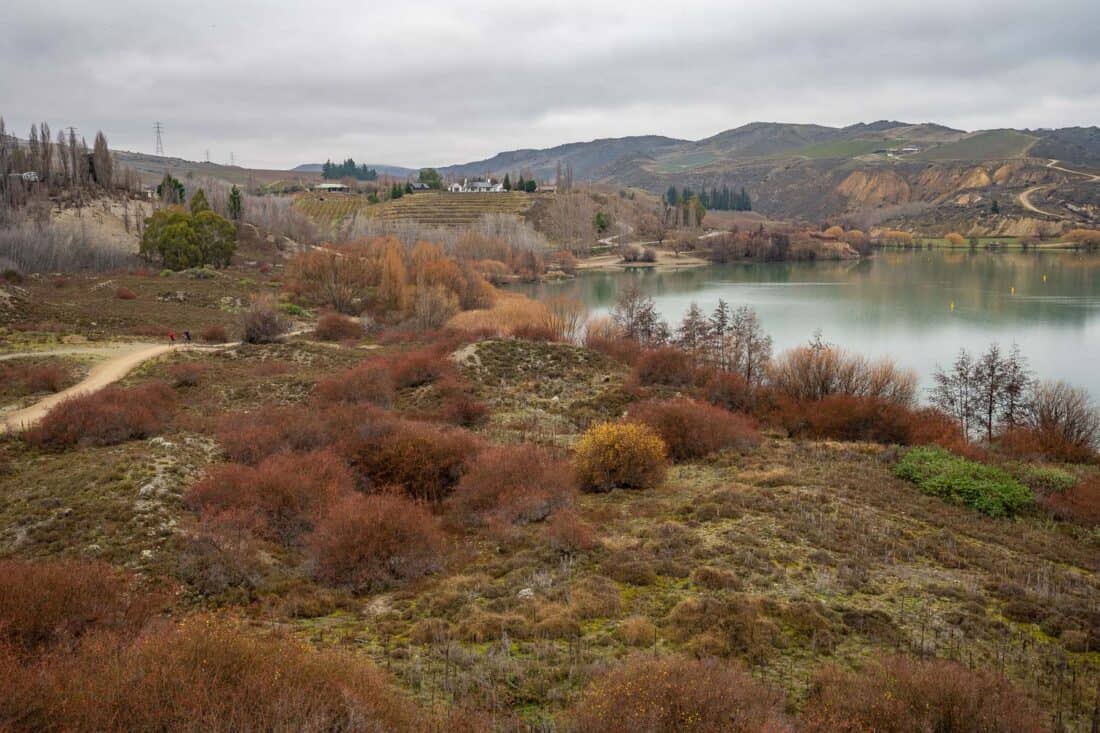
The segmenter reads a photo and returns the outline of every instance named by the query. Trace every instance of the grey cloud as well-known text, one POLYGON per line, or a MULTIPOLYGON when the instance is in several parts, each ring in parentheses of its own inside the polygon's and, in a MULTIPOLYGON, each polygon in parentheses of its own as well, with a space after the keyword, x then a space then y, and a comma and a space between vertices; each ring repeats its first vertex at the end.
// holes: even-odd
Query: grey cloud
POLYGON ((653 133, 697 139, 754 120, 845 124, 882 118, 934 121, 965 128, 996 126, 1032 127, 1095 124, 1100 102, 1100 48, 1091 37, 1100 15, 1093 1, 1061 0, 1045 4, 1007 0, 992 7, 940 0, 901 3, 731 2, 448 2, 425 0, 396 7, 325 0, 305 3, 248 0, 231 4, 198 1, 174 8, 109 0, 48 3, 16 1, 0 27, 0 111, 16 131, 45 118, 56 128, 73 123, 89 134, 102 127, 115 147, 150 150, 152 121, 165 122, 167 152, 185 157, 225 159, 231 150, 245 165, 279 167, 351 154, 361 160, 412 165, 457 163, 516 147, 538 147, 597 137, 653 133))

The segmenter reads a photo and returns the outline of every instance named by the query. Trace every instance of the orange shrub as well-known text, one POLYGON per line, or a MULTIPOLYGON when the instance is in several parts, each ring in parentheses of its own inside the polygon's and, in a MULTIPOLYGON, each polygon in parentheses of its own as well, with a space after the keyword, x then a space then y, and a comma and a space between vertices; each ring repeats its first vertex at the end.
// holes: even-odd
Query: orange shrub
POLYGON ((535 323, 524 323, 512 329, 510 335, 517 339, 535 342, 552 342, 561 340, 557 331, 550 325, 535 323))
POLYGON ((676 462, 702 457, 727 448, 748 449, 759 445, 761 438, 753 420, 746 415, 727 411, 709 404, 684 398, 662 401, 648 401, 635 404, 629 410, 627 420, 647 425, 657 433, 667 446, 669 456, 676 462))
POLYGON ((205 328, 200 334, 200 338, 207 343, 226 343, 229 339, 227 329, 221 325, 212 325, 205 328))
POLYGON ((126 287, 118 287, 115 292, 115 298, 123 300, 131 300, 136 299, 137 295, 134 291, 126 287))
POLYGON ((413 499, 439 501, 449 495, 466 470, 468 461, 472 460, 483 447, 481 440, 465 430, 393 418, 387 421, 380 421, 369 429, 360 429, 344 443, 344 449, 351 465, 369 482, 375 486, 399 486, 413 499))
POLYGON ((316 386, 313 393, 315 399, 322 403, 370 403, 381 406, 388 406, 392 403, 394 395, 394 386, 390 371, 386 364, 380 360, 371 360, 342 372, 330 375, 321 380, 316 386))
POLYGON ((52 560, 31 561, 9 559, 0 561, 0 646, 6 643, 27 653, 43 647, 69 643, 89 631, 111 629, 134 629, 146 621, 155 609, 149 598, 130 594, 131 579, 120 571, 105 563, 96 561, 52 560))
POLYGON ((342 341, 360 339, 365 333, 359 321, 337 313, 325 313, 319 319, 314 331, 316 337, 325 341, 342 341))
POLYGON ((575 478, 571 466, 557 459, 546 449, 530 444, 488 448, 471 461, 468 472, 462 477, 449 501, 451 506, 468 521, 481 524, 489 522, 522 523, 544 520, 558 510, 570 504, 576 492, 575 478))
POLYGON ((981 731, 985 733, 1038 733, 1048 730, 1039 711, 1023 692, 1012 685, 1005 677, 979 670, 971 670, 958 663, 940 660, 920 661, 902 657, 883 659, 858 672, 843 672, 830 667, 817 676, 803 712, 803 729, 809 733, 860 733, 867 731, 886 733, 921 733, 925 731, 981 731))
POLYGON ((360 591, 388 587, 402 581, 426 575, 438 569, 445 542, 436 519, 421 505, 399 496, 384 494, 365 496, 354 493, 335 506, 319 524, 310 539, 309 547, 316 577, 324 582, 360 591))
POLYGON ((142 439, 152 436, 162 429, 174 404, 174 396, 170 387, 162 382, 155 382, 127 389, 111 386, 97 392, 71 398, 62 402, 49 411, 38 424, 25 432, 24 437, 30 445, 61 449, 77 445, 113 445, 133 439, 142 439))
POLYGON ((215 432, 230 460, 247 464, 256 464, 265 457, 285 451, 311 451, 335 444, 341 439, 351 436, 357 427, 367 427, 387 419, 380 410, 366 406, 350 406, 338 405, 319 410, 304 406, 275 406, 269 405, 250 412, 230 413, 219 419, 215 432))
POLYGON ((648 654, 628 658, 603 677, 594 681, 571 708, 569 715, 575 733, 755 733, 779 733, 790 730, 783 720, 783 696, 734 665, 716 660, 700 660, 677 656, 654 658, 648 654))
POLYGON ((679 388, 684 388, 695 384, 697 372, 693 359, 686 351, 670 346, 665 346, 643 352, 637 360, 633 375, 641 385, 658 385, 679 388))
POLYGON ((72 654, 52 656, 24 669, 22 674, 0 678, 0 726, 13 730, 102 731, 108 733, 131 731, 338 731, 359 730, 409 733, 430 727, 408 698, 390 686, 382 673, 360 655, 329 650, 321 652, 287 637, 259 637, 252 630, 208 617, 197 617, 129 641, 106 635, 91 638, 72 654))
POLYGON ((355 488, 354 477, 345 464, 331 451, 326 450, 304 454, 282 453, 266 458, 255 467, 231 464, 216 467, 187 491, 185 501, 205 518, 217 521, 228 519, 230 524, 239 525, 266 539, 287 544, 294 542, 311 529, 328 508, 355 488))
POLYGON ((1048 493, 1040 497, 1040 504, 1057 517, 1092 527, 1100 526, 1100 477, 1093 476, 1061 492, 1056 491, 1048 493))
POLYGON ((667 447, 654 430, 646 425, 634 423, 605 423, 592 426, 582 435, 575 448, 575 464, 578 480, 582 489, 592 492, 602 492, 617 488, 640 489, 655 486, 663 479, 666 468, 667 447))

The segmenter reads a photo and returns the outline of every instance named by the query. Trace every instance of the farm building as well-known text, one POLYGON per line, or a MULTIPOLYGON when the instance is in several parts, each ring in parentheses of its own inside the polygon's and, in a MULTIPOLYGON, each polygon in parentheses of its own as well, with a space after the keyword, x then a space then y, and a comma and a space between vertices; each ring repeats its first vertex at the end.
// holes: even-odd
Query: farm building
POLYGON ((448 187, 448 191, 455 193, 504 193, 503 183, 495 182, 492 179, 469 181, 465 178, 462 183, 453 183, 448 187))
POLYGON ((346 192, 350 189, 347 185, 340 183, 321 183, 312 187, 312 191, 323 192, 346 192))

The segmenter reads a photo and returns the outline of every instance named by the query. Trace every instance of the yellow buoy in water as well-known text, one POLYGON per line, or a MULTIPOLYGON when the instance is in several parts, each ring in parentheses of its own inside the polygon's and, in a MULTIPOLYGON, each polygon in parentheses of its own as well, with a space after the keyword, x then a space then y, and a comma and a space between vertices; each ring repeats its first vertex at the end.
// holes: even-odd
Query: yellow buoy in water
POLYGON ((950 302, 950 311, 953 312, 954 312, 955 308, 955 304, 952 300, 952 302, 950 302))

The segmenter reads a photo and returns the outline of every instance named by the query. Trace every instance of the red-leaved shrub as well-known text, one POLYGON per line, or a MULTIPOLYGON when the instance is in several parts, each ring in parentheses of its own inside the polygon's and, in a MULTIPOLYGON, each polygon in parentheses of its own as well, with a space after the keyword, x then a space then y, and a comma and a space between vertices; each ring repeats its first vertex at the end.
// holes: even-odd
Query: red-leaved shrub
POLYGON ((481 426, 488 421, 490 412, 488 406, 483 402, 468 394, 459 392, 446 398, 440 410, 440 417, 447 422, 460 427, 471 428, 481 426))
POLYGON ((655 385, 679 388, 685 388, 694 384, 698 373, 691 355, 681 349, 671 346, 665 346, 645 351, 638 357, 633 376, 641 385, 655 385))
POLYGON ((316 337, 325 341, 343 341, 360 339, 365 333, 360 322, 352 318, 336 313, 325 313, 319 319, 314 332, 316 337))
POLYGON ((216 467, 187 491, 186 502, 204 518, 215 521, 224 520, 249 530, 265 539, 286 544, 294 543, 310 530, 332 505, 355 489, 354 477, 344 462, 329 449, 305 454, 281 453, 266 458, 254 467, 238 464, 229 464, 216 467))
POLYGON ((600 539, 594 527, 583 519, 571 509, 564 509, 555 513, 549 522, 547 529, 547 536, 550 546, 554 549, 564 552, 576 552, 590 550, 600 545, 600 539))
POLYGON ((62 390, 70 380, 72 376, 68 369, 60 365, 55 364, 33 365, 25 365, 16 363, 20 360, 12 360, 8 362, 0 362, 0 383, 12 385, 21 385, 24 392, 30 394, 45 392, 57 392, 62 390))
POLYGON ((488 448, 471 461, 469 469, 459 482, 449 501, 451 506, 468 521, 479 524, 492 522, 513 523, 525 523, 544 520, 555 512, 571 503, 577 491, 575 475, 569 463, 558 459, 549 450, 529 444, 488 448))
POLYGON ((24 433, 25 440, 31 445, 53 448, 63 448, 79 445, 113 445, 133 439, 145 439, 162 430, 174 403, 174 396, 170 387, 162 382, 154 382, 131 388, 107 387, 97 392, 67 399, 50 410, 39 423, 24 433))
POLYGON ((342 372, 330 375, 321 380, 314 389, 314 398, 323 403, 369 403, 381 406, 388 406, 392 403, 394 395, 394 383, 386 364, 380 360, 371 360, 342 372))
POLYGON ((1092 527, 1100 526, 1100 477, 1093 476, 1063 491, 1052 491, 1040 497, 1040 504, 1057 517, 1092 527))
POLYGON ((762 439, 753 420, 747 415, 731 412, 709 404, 683 398, 661 401, 649 401, 637 403, 628 410, 627 420, 646 424, 655 431, 667 445, 669 457, 677 462, 702 457, 727 448, 745 450, 758 446, 762 439))
POLYGON ((831 667, 822 671, 814 682, 803 712, 803 729, 808 733, 923 733, 927 731, 946 731, 994 733, 1040 733, 1047 730, 1041 715, 1029 698, 1004 677, 991 672, 970 669, 958 663, 939 660, 920 661, 902 657, 894 657, 879 661, 858 672, 844 672, 831 667))
POLYGON ((753 388, 744 377, 736 373, 723 371, 714 371, 707 380, 701 390, 701 398, 713 405, 736 412, 752 412, 757 402, 753 388))
POLYGON ((393 358, 390 363, 390 373, 396 388, 405 388, 416 387, 434 382, 449 373, 450 369, 449 363, 432 349, 423 349, 402 354, 393 358))
POLYGON ((132 580, 122 572, 103 562, 68 560, 34 560, 0 559, 0 647, 5 643, 24 652, 71 642, 87 632, 95 630, 131 630, 141 626, 156 610, 151 598, 131 592, 132 580))
POLYGON ((172 365, 168 371, 173 383, 177 387, 190 387, 197 386, 201 380, 202 376, 206 373, 207 367, 200 363, 193 361, 187 361, 172 365))
POLYGON ((367 429, 359 428, 342 445, 350 464, 373 486, 400 486, 411 498, 434 501, 441 500, 451 492, 465 471, 469 460, 473 459, 483 448, 483 443, 473 434, 458 428, 444 427, 395 418, 377 421, 367 429))
POLYGON ((445 542, 437 521, 424 507, 403 497, 384 493, 367 496, 352 494, 333 507, 319 524, 310 539, 309 548, 316 577, 324 582, 358 591, 389 587, 399 582, 428 574, 439 569, 445 542))
MULTIPOLYGON (((260 636, 250 628, 201 615, 174 626, 169 624, 132 640, 103 634, 89 638, 70 655, 54 655, 15 669, 18 674, 0 674, 0 726, 7 730, 101 731, 108 733, 131 731, 387 731, 399 733, 436 729, 406 696, 394 689, 379 670, 360 655, 332 650, 319 651, 288 637, 260 636)), ((0 654, 0 672, 5 672, 0 654)))
POLYGON ((760 733, 779 733, 790 730, 783 719, 783 696, 731 663, 711 659, 701 660, 677 656, 657 658, 647 655, 638 655, 629 658, 592 683, 571 708, 569 716, 575 733, 760 733))
POLYGON ((286 451, 308 452, 329 446, 354 435, 359 428, 367 428, 375 423, 386 419, 382 412, 369 406, 333 405, 322 410, 307 406, 279 406, 267 405, 250 412, 229 413, 218 421, 216 434, 230 460, 251 465, 257 463, 267 456, 286 451))
POLYGON ((131 300, 136 299, 137 295, 134 291, 126 287, 118 287, 115 292, 115 298, 122 300, 131 300))

